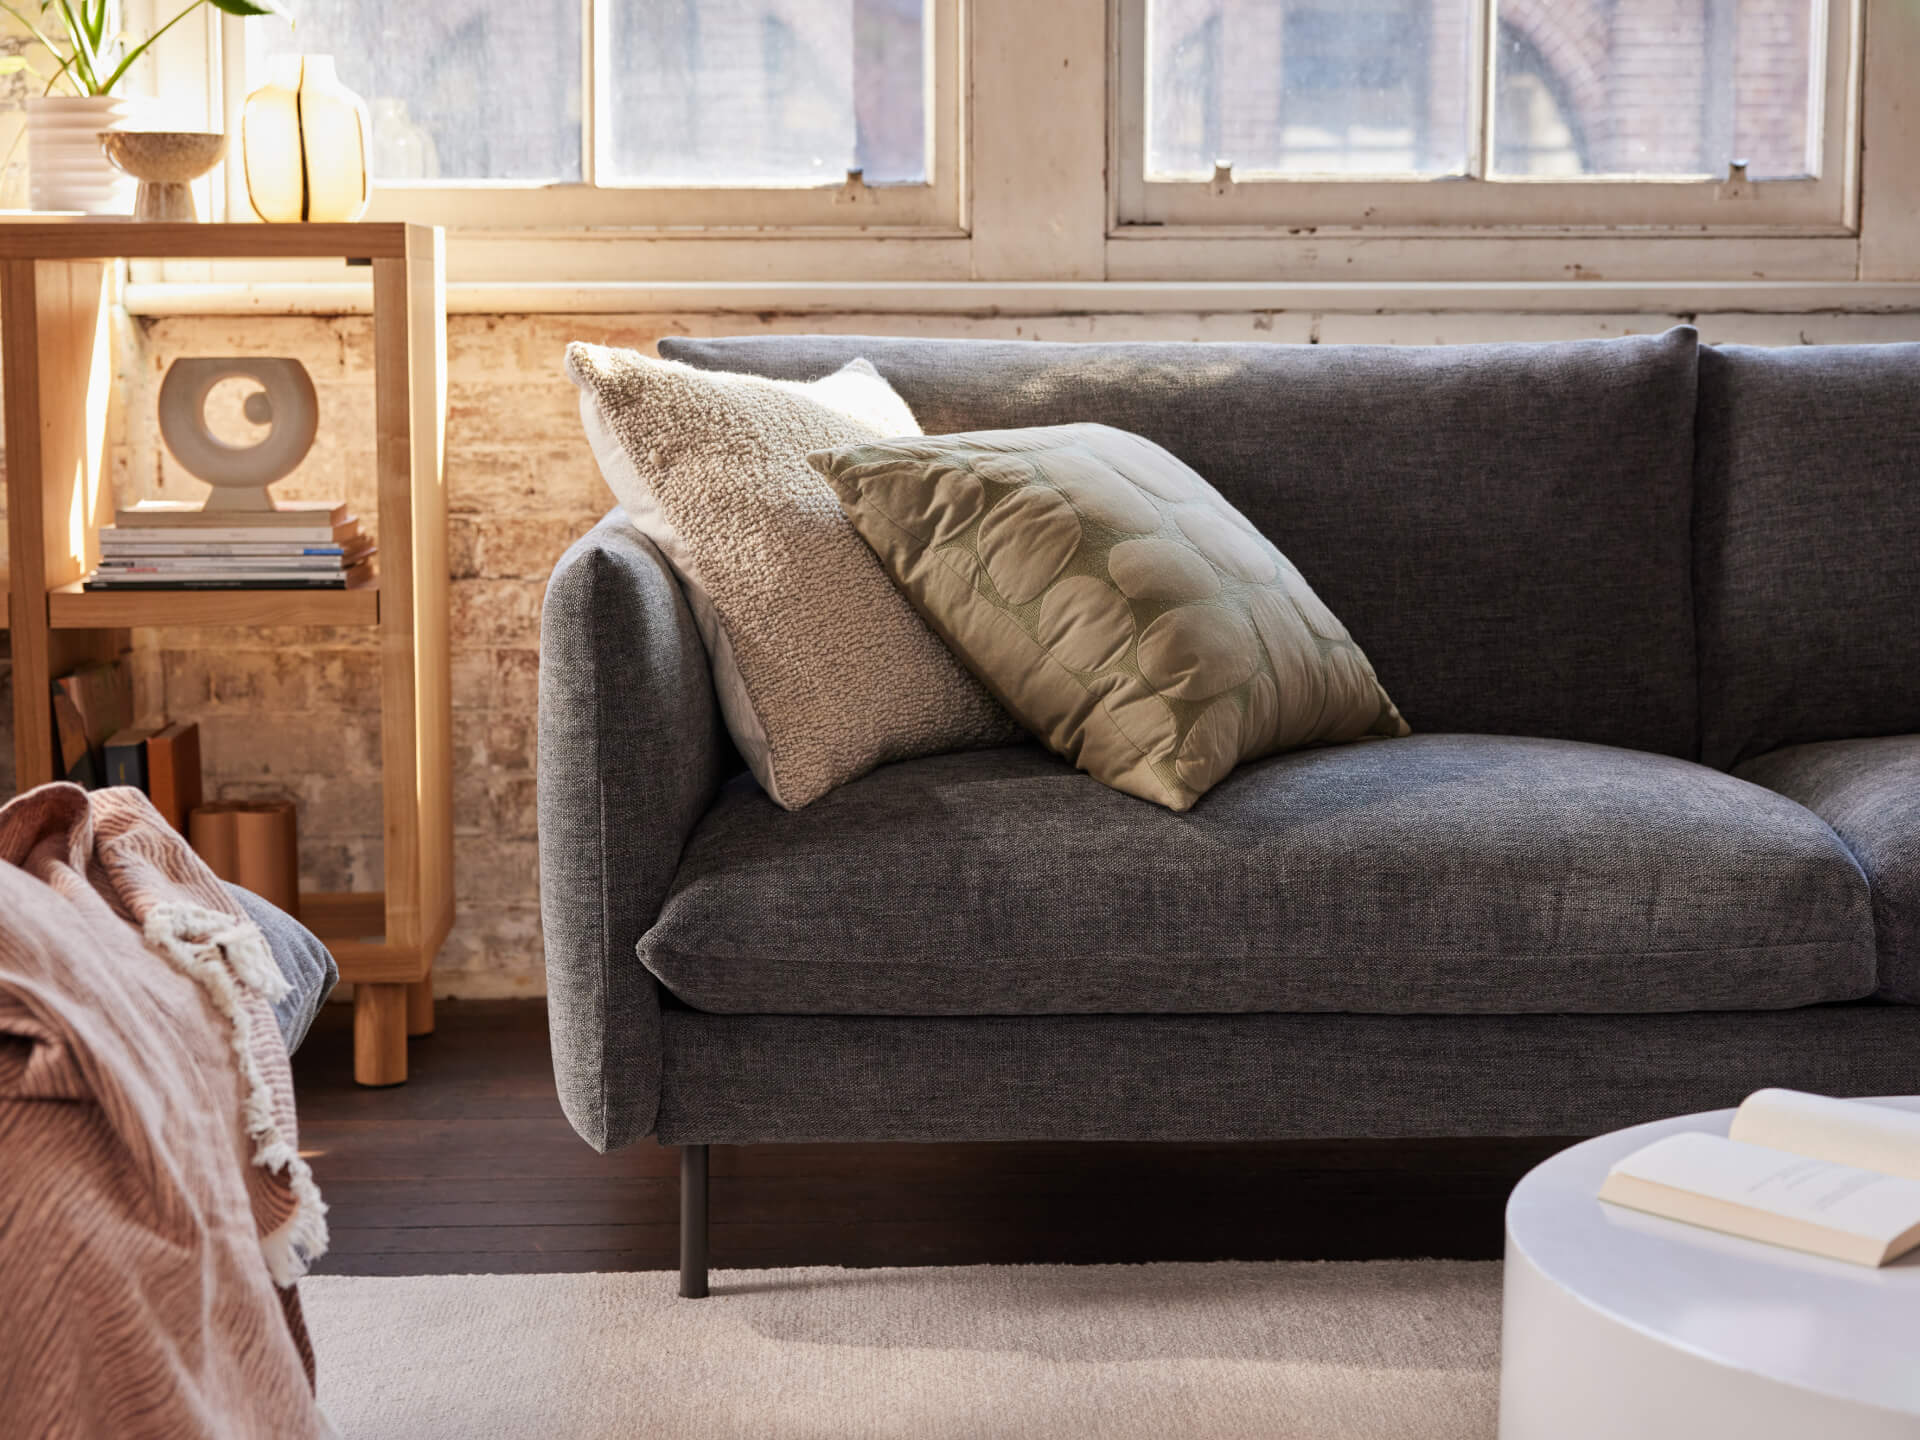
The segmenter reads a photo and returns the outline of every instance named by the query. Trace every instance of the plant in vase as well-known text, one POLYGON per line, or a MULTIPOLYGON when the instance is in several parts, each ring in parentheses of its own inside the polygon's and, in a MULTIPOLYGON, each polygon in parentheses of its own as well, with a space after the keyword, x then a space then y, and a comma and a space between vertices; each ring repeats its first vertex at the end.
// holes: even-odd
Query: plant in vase
MULTIPOLYGON (((99 141, 102 133, 124 128, 131 113, 130 100, 115 92, 132 67, 162 35, 205 4, 238 17, 273 15, 293 21, 282 0, 193 0, 144 39, 135 42, 119 28, 116 0, 40 0, 37 19, 5 0, 0 0, 0 10, 13 17, 57 62, 42 94, 26 101, 31 203, 35 209, 61 209, 97 213, 126 213, 132 200, 132 181, 108 163, 99 141)), ((0 58, 0 73, 32 68, 23 55, 0 58)))

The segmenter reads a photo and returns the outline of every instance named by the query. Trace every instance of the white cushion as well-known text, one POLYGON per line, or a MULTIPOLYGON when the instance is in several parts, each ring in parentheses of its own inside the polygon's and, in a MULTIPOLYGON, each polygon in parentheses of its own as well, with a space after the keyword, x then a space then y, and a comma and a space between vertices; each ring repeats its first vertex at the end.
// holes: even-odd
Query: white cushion
POLYGON ((580 389, 583 423, 603 475, 633 524, 660 549, 682 582, 711 659, 720 706, 735 744, 769 797, 791 811, 884 762, 1014 740, 1021 732, 920 619, 842 512, 831 486, 806 463, 809 451, 921 432, 906 404, 863 359, 821 380, 806 383, 703 371, 629 351, 576 343, 567 350, 567 373, 580 389))

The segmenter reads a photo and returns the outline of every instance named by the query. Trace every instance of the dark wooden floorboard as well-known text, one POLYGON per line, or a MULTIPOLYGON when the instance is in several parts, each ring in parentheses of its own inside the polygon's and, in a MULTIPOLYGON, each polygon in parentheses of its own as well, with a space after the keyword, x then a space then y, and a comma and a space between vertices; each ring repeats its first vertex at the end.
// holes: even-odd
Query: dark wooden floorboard
MULTIPOLYGON (((1310 1258, 1498 1257, 1504 1196, 1523 1172, 1568 1141, 1545 1139, 1179 1144, 822 1145, 715 1147, 711 1155, 713 1263, 717 1266, 874 1265, 1310 1258)), ((552 1083, 543 1006, 538 1002, 441 1002, 436 1034, 410 1042, 410 1083, 384 1091, 359 1089, 351 1079, 351 1014, 330 1006, 295 1060, 303 1145, 329 1204, 333 1246, 319 1273, 392 1274, 672 1269, 677 1263, 677 1153, 649 1142, 601 1157, 576 1137, 561 1113, 552 1083)))

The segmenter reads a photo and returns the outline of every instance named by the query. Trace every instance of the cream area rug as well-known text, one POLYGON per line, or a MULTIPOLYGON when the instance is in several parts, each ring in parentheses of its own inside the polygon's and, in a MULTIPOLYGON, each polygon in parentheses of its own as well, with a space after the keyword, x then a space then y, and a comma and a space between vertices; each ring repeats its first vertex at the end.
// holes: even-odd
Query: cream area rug
POLYGON ((1496 1262, 1406 1262, 716 1271, 709 1300, 679 1301, 668 1273, 390 1278, 314 1277, 300 1287, 318 1358, 321 1405, 348 1440, 570 1440, 840 1437, 957 1440, 961 1437, 1133 1440, 1228 1437, 1491 1438, 1496 1420, 1500 1269, 1496 1262))

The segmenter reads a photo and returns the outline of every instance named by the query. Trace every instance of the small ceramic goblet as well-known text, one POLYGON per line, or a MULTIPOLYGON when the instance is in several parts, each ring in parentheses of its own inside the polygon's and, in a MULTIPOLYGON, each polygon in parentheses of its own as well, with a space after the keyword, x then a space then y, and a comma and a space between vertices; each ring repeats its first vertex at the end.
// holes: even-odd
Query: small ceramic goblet
POLYGON ((133 217, 137 221, 195 222, 198 218, 189 183, 207 173, 221 158, 227 141, 224 134, 204 132, 108 131, 98 137, 108 160, 117 168, 139 181, 133 217))

